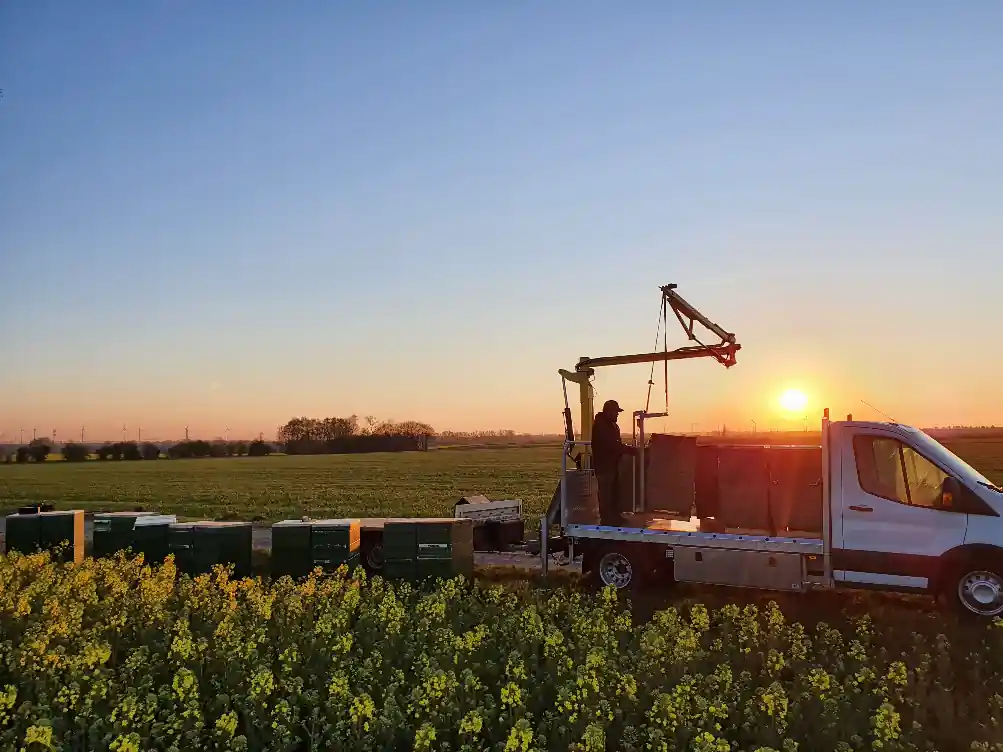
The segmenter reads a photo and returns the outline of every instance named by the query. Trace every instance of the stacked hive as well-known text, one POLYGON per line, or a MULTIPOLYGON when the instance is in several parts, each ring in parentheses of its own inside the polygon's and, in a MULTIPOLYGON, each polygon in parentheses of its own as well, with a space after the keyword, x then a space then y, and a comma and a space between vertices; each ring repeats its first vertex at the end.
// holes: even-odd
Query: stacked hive
POLYGON ((346 563, 351 570, 358 565, 361 536, 359 519, 327 519, 323 520, 285 520, 272 525, 271 567, 274 576, 288 575, 294 577, 305 576, 317 566, 331 572, 346 563))
POLYGON ((130 550, 132 555, 143 554, 144 563, 153 564, 162 563, 170 549, 170 526, 177 521, 175 515, 160 515, 150 512, 111 512, 94 514, 93 555, 97 557, 111 556, 120 551, 130 550))
POLYGON ((14 514, 6 517, 5 543, 7 552, 33 553, 39 551, 51 551, 56 559, 63 561, 81 562, 84 557, 85 536, 84 531, 84 512, 80 510, 68 510, 64 511, 46 511, 14 514), (65 546, 57 554, 55 549, 61 545, 65 546))
POLYGON ((382 573, 388 578, 418 581, 430 578, 450 578, 458 574, 471 578, 473 570, 473 520, 466 518, 428 518, 424 519, 387 519, 383 531, 383 553, 385 560, 382 573))
POLYGON ((180 572, 192 575, 208 573, 215 564, 234 565, 233 576, 237 578, 249 576, 251 572, 252 526, 251 522, 223 521, 196 521, 170 524, 169 551, 175 555, 175 564, 180 572))

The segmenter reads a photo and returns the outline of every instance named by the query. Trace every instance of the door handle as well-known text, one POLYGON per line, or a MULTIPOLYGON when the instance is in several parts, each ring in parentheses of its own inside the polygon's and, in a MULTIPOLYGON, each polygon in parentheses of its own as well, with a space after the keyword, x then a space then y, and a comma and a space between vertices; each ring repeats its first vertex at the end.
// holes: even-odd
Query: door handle
POLYGON ((851 510, 859 512, 872 512, 873 508, 869 506, 855 505, 850 505, 848 508, 851 510))

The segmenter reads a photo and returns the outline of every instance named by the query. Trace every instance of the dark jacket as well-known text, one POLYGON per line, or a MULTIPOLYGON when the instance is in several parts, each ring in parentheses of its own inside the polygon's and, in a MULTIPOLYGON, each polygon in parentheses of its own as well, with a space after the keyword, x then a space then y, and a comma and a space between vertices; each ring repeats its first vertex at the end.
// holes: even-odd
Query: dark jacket
POLYGON ((592 447, 593 467, 596 473, 615 473, 618 469, 621 456, 634 453, 634 448, 624 445, 621 439, 620 429, 615 421, 608 418, 599 412, 595 417, 592 433, 592 447))

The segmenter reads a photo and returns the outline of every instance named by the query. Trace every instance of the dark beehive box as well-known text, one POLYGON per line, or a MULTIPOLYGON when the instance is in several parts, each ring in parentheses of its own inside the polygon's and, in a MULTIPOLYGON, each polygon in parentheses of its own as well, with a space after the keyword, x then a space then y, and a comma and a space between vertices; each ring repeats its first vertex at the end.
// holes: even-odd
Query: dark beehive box
POLYGON ((250 522, 210 521, 199 521, 171 525, 169 544, 170 551, 174 554, 179 571, 192 575, 208 573, 215 564, 233 565, 233 577, 239 578, 251 575, 252 527, 250 522))
POLYGON ((360 523, 358 519, 328 519, 312 521, 311 530, 311 547, 314 565, 330 571, 338 568, 342 564, 348 564, 350 569, 358 565, 361 538, 360 523))
POLYGON ((169 551, 170 525, 176 522, 175 515, 160 515, 150 512, 115 512, 94 514, 93 555, 97 557, 113 556, 116 552, 131 549, 132 555, 143 554, 145 563, 152 564, 161 563, 169 551))
POLYGON ((83 560, 85 539, 84 530, 84 512, 80 510, 66 510, 64 511, 49 511, 37 513, 9 515, 6 519, 5 545, 8 552, 33 553, 39 551, 52 551, 55 560, 79 562, 83 560), (62 545, 63 549, 57 555, 54 550, 62 545))
POLYGON ((361 536, 359 519, 327 519, 323 520, 286 520, 272 525, 272 573, 278 576, 287 574, 294 577, 304 576, 317 566, 329 571, 335 570, 342 564, 347 564, 350 569, 358 565, 361 536))
POLYGON ((39 512, 39 547, 44 550, 53 550, 62 545, 66 546, 58 555, 58 560, 65 561, 81 562, 84 557, 85 538, 84 527, 84 510, 66 510, 39 512))
POLYGON ((37 552, 39 548, 40 534, 40 522, 38 513, 29 513, 23 514, 19 513, 6 516, 5 549, 7 553, 16 552, 27 554, 37 552))
POLYGON ((313 560, 311 546, 311 522, 302 520, 286 520, 273 524, 271 528, 272 537, 271 544, 271 573, 276 577, 287 575, 295 578, 308 574, 313 566, 313 560))
POLYGON ((403 579, 409 571, 408 562, 413 562, 414 573, 413 578, 418 580, 440 577, 448 578, 458 574, 471 577, 473 569, 473 520, 465 518, 429 518, 425 519, 393 519, 386 522, 383 535, 385 560, 384 571, 387 577, 393 578, 395 572, 400 572, 403 579))

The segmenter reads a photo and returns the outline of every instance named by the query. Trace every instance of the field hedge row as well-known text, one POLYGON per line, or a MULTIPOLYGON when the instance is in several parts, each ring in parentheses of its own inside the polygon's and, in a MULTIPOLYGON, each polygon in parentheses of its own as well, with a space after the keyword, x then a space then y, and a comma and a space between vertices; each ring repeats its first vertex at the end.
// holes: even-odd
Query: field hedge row
POLYGON ((939 633, 933 617, 906 622, 864 617, 837 627, 791 624, 776 605, 668 608, 640 624, 610 590, 591 597, 569 589, 516 591, 453 580, 427 593, 349 573, 269 583, 256 578, 233 582, 221 571, 195 579, 177 578, 172 562, 153 570, 137 560, 88 560, 78 565, 58 565, 41 554, 0 559, 0 745, 3 749, 218 750, 693 750, 708 752, 739 750, 1001 750, 1003 709, 1003 629, 982 627, 971 635, 939 633))

